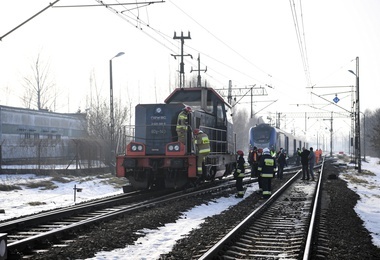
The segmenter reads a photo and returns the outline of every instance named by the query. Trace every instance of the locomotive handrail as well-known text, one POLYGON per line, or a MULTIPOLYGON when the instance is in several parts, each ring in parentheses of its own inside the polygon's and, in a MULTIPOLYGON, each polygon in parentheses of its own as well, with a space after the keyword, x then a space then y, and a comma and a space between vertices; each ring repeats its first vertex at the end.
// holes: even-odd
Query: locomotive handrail
POLYGON ((216 133, 211 136, 216 137, 220 136, 218 137, 221 139, 211 139, 209 135, 210 146, 215 148, 215 150, 210 152, 211 156, 213 154, 220 154, 225 152, 224 150, 228 150, 227 130, 210 127, 204 126, 202 126, 198 127, 202 130, 206 131, 204 132, 216 133), (222 148, 224 143, 225 147, 225 149, 223 150, 222 148), (215 145, 213 146, 212 144, 214 143, 215 145), (224 139, 223 137, 224 135, 224 139))

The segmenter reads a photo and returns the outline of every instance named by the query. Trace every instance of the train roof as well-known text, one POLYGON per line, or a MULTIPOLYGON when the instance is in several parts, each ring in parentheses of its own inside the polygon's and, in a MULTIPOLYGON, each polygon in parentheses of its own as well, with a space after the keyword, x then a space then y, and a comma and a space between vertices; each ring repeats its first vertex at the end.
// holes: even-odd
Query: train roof
MULTIPOLYGON (((253 129, 258 128, 256 129, 270 128, 276 131, 276 132, 280 132, 285 134, 289 136, 296 137, 296 136, 291 133, 285 131, 279 128, 278 128, 266 123, 263 123, 259 124, 253 127, 250 128, 253 129)), ((302 137, 301 139, 303 139, 302 137)))
POLYGON ((212 88, 197 87, 195 88, 177 88, 166 98, 164 102, 167 103, 177 103, 175 102, 184 103, 190 103, 201 102, 202 94, 202 90, 207 90, 207 101, 213 101, 218 100, 225 104, 225 106, 231 108, 230 104, 229 104, 212 88))

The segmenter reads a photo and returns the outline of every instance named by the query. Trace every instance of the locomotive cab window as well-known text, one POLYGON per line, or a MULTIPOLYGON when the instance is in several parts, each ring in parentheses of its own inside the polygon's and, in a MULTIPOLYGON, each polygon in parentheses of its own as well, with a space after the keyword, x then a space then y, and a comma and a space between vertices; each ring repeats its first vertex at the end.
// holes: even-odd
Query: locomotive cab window
POLYGON ((217 106, 217 125, 220 126, 225 124, 225 119, 224 112, 222 104, 218 103, 217 106))

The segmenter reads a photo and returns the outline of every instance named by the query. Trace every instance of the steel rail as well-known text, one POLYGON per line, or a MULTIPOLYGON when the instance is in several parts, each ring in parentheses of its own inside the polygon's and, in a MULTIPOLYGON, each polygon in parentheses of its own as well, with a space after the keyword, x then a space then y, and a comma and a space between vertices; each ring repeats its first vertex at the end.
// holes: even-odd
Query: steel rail
POLYGON ((258 215, 272 204, 295 180, 299 178, 298 176, 300 172, 299 170, 295 175, 291 178, 279 189, 266 201, 257 208, 249 215, 234 228, 229 232, 213 246, 200 257, 199 260, 203 260, 217 258, 218 254, 226 244, 228 244, 234 239, 235 235, 240 233, 255 220, 258 215))
MULTIPOLYGON (((159 197, 134 203, 132 205, 124 206, 119 206, 106 212, 106 209, 101 209, 98 215, 92 215, 86 214, 83 216, 78 216, 68 220, 66 225, 62 227, 64 220, 62 220, 56 225, 60 227, 27 237, 7 244, 8 252, 16 252, 31 247, 40 241, 46 241, 53 238, 60 237, 60 234, 64 234, 80 228, 80 227, 112 219, 124 214, 131 213, 135 211, 152 207, 158 204, 163 204, 189 197, 195 197, 206 193, 210 193, 224 189, 229 189, 235 186, 235 182, 229 181, 218 186, 205 188, 200 190, 184 193, 184 191, 179 191, 159 197)), ((48 226, 50 227, 55 225, 54 222, 48 226)))

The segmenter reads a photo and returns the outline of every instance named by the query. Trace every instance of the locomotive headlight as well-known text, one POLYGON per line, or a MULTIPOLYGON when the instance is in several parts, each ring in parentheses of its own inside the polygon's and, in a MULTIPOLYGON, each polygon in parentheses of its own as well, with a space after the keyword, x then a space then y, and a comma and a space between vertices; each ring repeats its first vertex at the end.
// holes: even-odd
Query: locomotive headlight
POLYGON ((138 151, 142 151, 143 150, 143 146, 141 145, 140 145, 137 147, 138 151))
POLYGON ((133 150, 131 151, 136 151, 137 150, 137 146, 136 145, 132 145, 131 149, 133 150))
MULTIPOLYGON (((173 143, 168 143, 166 147, 166 155, 175 156, 181 156, 185 155, 186 152, 184 148, 183 150, 183 144, 182 144, 179 142, 171 142, 173 143)), ((173 167, 175 168, 174 165, 173 167)))

